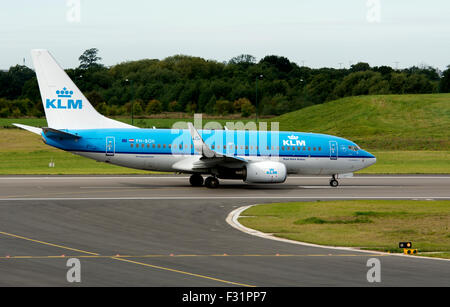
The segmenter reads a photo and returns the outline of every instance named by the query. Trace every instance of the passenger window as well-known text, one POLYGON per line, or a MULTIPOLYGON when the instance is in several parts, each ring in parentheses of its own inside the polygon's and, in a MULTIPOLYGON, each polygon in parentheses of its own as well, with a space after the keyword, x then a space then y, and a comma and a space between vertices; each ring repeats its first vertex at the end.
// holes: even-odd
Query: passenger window
POLYGON ((163 148, 166 148, 166 144, 163 144, 163 148))
POLYGON ((321 151, 321 147, 318 147, 318 151, 321 151))
POLYGON ((301 151, 301 147, 297 147, 297 150, 300 151, 301 151))
POLYGON ((141 147, 144 148, 145 148, 145 144, 142 144, 141 147))
POLYGON ((308 147, 308 151, 311 151, 311 147, 308 147))
POLYGON ((315 148, 314 146, 313 151, 316 151, 316 147, 315 148))
POLYGON ((161 144, 158 144, 157 147, 160 148, 161 148, 161 144))
POLYGON ((135 147, 134 146, 134 144, 130 144, 131 148, 135 147))

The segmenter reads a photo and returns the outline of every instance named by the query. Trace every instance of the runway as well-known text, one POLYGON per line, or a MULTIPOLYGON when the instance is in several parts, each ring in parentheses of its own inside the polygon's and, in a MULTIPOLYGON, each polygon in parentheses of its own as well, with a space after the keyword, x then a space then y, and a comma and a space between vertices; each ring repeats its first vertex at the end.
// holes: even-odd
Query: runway
POLYGON ((365 279, 368 269, 366 265, 368 258, 378 258, 381 262, 381 286, 450 286, 450 261, 374 254, 297 245, 255 237, 235 229, 225 221, 230 212, 241 206, 276 201, 296 201, 322 199, 450 199, 450 176, 367 176, 341 179, 339 188, 330 188, 326 177, 292 177, 283 185, 248 185, 235 181, 222 180, 220 189, 190 188, 187 176, 28 176, 0 177, 0 286, 373 286, 365 279), (79 285, 66 282, 67 259, 72 257, 80 259, 82 280, 79 285))

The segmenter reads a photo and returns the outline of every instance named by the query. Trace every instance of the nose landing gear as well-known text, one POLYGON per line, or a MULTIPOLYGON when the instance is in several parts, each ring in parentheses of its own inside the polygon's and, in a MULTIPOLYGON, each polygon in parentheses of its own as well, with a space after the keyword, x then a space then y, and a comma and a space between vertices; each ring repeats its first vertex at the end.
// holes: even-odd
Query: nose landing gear
POLYGON ((329 184, 330 184, 331 187, 338 187, 339 183, 336 179, 335 175, 332 175, 332 179, 331 179, 329 184))

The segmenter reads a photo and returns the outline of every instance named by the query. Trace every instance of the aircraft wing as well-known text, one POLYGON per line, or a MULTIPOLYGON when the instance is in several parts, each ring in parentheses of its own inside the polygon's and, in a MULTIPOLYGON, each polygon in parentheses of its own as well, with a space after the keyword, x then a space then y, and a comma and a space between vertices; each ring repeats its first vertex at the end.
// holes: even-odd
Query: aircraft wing
POLYGON ((240 165, 248 163, 246 159, 238 157, 223 154, 213 150, 204 142, 202 138, 198 132, 192 124, 193 123, 188 123, 189 128, 194 145, 194 149, 199 155, 195 156, 191 156, 184 159, 176 163, 172 166, 173 168, 182 171, 191 172, 200 172, 208 169, 212 167, 223 166, 225 167, 233 165, 240 165))

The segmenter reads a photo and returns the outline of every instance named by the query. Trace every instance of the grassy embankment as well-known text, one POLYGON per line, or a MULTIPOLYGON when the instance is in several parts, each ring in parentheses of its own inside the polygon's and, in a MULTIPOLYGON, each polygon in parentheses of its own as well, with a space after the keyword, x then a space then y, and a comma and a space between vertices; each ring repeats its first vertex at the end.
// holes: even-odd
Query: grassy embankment
POLYGON ((285 114, 270 120, 280 122, 280 130, 300 131, 331 134, 350 139, 377 156, 377 163, 360 173, 450 173, 450 94, 433 94, 431 95, 389 95, 349 97, 285 114))
POLYGON ((278 203, 251 207, 242 213, 239 222, 247 227, 280 237, 305 242, 330 246, 342 246, 389 252, 402 252, 398 247, 398 242, 405 241, 413 241, 413 248, 419 249, 419 255, 450 258, 450 201, 381 200, 353 200, 351 201, 329 201, 278 203))

